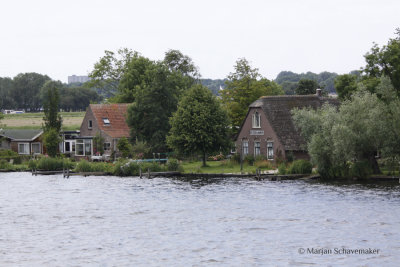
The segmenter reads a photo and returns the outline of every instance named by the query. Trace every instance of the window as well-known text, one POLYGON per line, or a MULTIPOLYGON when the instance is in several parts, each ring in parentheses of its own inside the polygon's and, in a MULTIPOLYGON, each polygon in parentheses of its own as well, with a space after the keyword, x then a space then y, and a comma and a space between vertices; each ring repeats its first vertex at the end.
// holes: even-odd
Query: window
POLYGON ((104 145, 104 151, 106 151, 110 150, 111 146, 111 143, 109 142, 105 142, 104 145))
POLYGON ((75 141, 65 141, 65 148, 64 150, 66 153, 75 152, 75 141))
POLYGON ((88 120, 88 129, 92 129, 93 124, 92 121, 93 120, 88 120))
POLYGON ((83 139, 79 139, 77 140, 76 141, 76 155, 78 156, 82 156, 86 155, 84 153, 84 143, 83 139))
POLYGON ((243 154, 246 155, 248 154, 248 141, 243 141, 242 144, 243 154))
POLYGON ((31 146, 31 150, 33 154, 41 154, 41 143, 32 143, 31 146))
POLYGON ((258 112, 255 112, 252 117, 252 127, 255 128, 261 128, 260 115, 258 112))
POLYGON ((274 159, 274 153, 273 146, 273 142, 269 141, 268 143, 267 141, 267 158, 271 160, 272 159, 274 159))
POLYGON ((254 144, 254 154, 255 156, 260 155, 260 142, 257 142, 257 140, 254 144))
POLYGON ((18 143, 18 153, 21 154, 29 154, 29 143, 18 143))
POLYGON ((104 125, 110 125, 110 122, 108 118, 103 118, 104 125))
POLYGON ((92 151, 91 146, 92 142, 91 141, 93 140, 87 139, 84 140, 85 148, 85 155, 92 155, 92 151))

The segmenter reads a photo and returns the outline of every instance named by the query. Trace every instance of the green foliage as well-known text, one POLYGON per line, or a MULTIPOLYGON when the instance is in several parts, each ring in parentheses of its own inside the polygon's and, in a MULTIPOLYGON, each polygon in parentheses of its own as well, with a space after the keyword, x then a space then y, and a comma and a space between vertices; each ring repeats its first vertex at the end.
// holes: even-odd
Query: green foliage
POLYGON ((129 158, 132 154, 132 146, 127 138, 123 137, 124 138, 119 139, 117 145, 117 149, 121 152, 123 157, 125 158, 129 158))
POLYGON ((59 144, 61 140, 59 135, 59 131, 53 128, 51 128, 45 132, 43 141, 47 151, 47 153, 50 157, 54 157, 57 155, 58 149, 59 144))
MULTIPOLYGON (((13 80, 9 78, 6 77, 2 78, 0 76, 0 110, 5 109, 16 108, 16 104, 13 95, 13 80)), ((0 113, 0 120, 2 119, 3 115, 4 114, 0 113)))
POLYGON ((169 158, 171 159, 168 159, 167 164, 166 166, 168 171, 177 171, 181 168, 180 167, 178 160, 173 158, 169 158))
POLYGON ((338 94, 339 99, 344 100, 349 99, 352 93, 354 93, 357 89, 357 76, 349 74, 345 74, 343 75, 339 75, 336 77, 334 82, 337 94, 338 94))
POLYGON ((93 147, 95 155, 97 153, 99 153, 101 155, 105 154, 104 153, 104 139, 100 134, 100 132, 99 131, 93 139, 93 147))
POLYGON ((0 150, 0 159, 4 159, 8 160, 10 159, 14 159, 20 156, 19 155, 18 153, 8 149, 6 150, 0 150))
POLYGON ((179 102, 177 110, 170 119, 171 129, 167 138, 168 145, 179 153, 198 153, 203 155, 203 164, 205 165, 207 153, 219 152, 229 148, 228 125, 228 120, 226 112, 221 107, 217 100, 208 89, 201 85, 195 85, 183 95, 179 102))
POLYGON ((104 162, 89 162, 85 160, 80 160, 76 166, 75 171, 78 172, 100 172, 113 173, 114 168, 112 164, 104 162))
POLYGON ((264 160, 256 160, 255 165, 257 168, 264 169, 272 169, 273 167, 271 161, 263 159, 264 160))
POLYGON ((364 179, 366 178, 373 173, 373 169, 371 167, 369 162, 367 161, 356 161, 358 162, 354 162, 350 167, 349 172, 349 176, 352 177, 360 178, 364 179))
POLYGON ((136 158, 141 159, 145 158, 149 158, 151 157, 150 153, 151 149, 146 142, 136 140, 136 142, 133 146, 132 150, 135 157, 136 158))
POLYGON ((296 87, 295 91, 297 95, 307 95, 314 94, 316 93, 316 89, 320 87, 316 81, 315 80, 305 79, 301 79, 298 83, 297 87, 296 87))
POLYGON ((41 90, 44 112, 44 128, 45 132, 49 131, 50 129, 54 129, 58 132, 60 132, 62 123, 62 119, 60 114, 58 113, 59 111, 60 98, 59 93, 59 88, 63 88, 61 82, 47 81, 43 86, 41 90))
POLYGON ((244 159, 245 162, 252 166, 254 165, 255 159, 253 155, 251 154, 249 154, 245 156, 244 159))
POLYGON ((288 173, 291 174, 311 174, 312 172, 312 165, 309 161, 305 160, 295 160, 290 166, 288 170, 288 173))
POLYGON ((233 130, 240 126, 246 115, 250 104, 262 96, 277 95, 284 94, 284 92, 278 84, 263 77, 259 74, 257 68, 252 68, 249 63, 244 57, 236 61, 236 65, 234 67, 235 71, 229 74, 226 82, 226 88, 220 91, 223 103, 227 110, 233 126, 233 130))
POLYGON ((4 159, 0 159, 0 169, 5 170, 10 169, 12 167, 10 163, 8 163, 8 161, 4 159))
POLYGON ((278 167, 278 174, 283 175, 285 175, 287 173, 286 168, 286 167, 285 163, 281 163, 278 167))
POLYGON ((138 176, 140 172, 140 168, 142 170, 142 174, 145 175, 148 171, 153 172, 158 172, 163 171, 163 167, 159 164, 154 162, 152 163, 144 162, 140 163, 136 162, 118 161, 115 165, 113 172, 114 175, 119 176, 138 176))
POLYGON ((219 95, 219 91, 220 89, 225 87, 225 85, 226 79, 200 79, 200 83, 204 86, 211 90, 212 93, 217 96, 219 95))
POLYGON ((240 154, 238 153, 236 153, 232 155, 231 160, 232 161, 236 163, 240 163, 240 154))
MULTIPOLYGON (((37 161, 37 165, 36 166, 38 170, 55 171, 62 170, 64 166, 64 160, 60 158, 42 157, 37 161)), ((33 163, 31 163, 31 166, 33 166, 33 163)))
POLYGON ((344 101, 338 110, 333 107, 325 106, 319 110, 297 110, 293 111, 293 118, 295 125, 301 129, 301 133, 307 142, 308 150, 314 164, 318 166, 318 170, 321 175, 325 177, 336 177, 348 175, 349 163, 368 161, 375 174, 380 172, 374 155, 376 151, 381 151, 384 156, 392 157, 400 154, 400 124, 398 119, 400 115, 400 102, 393 88, 387 78, 383 77, 377 90, 381 95, 382 101, 376 95, 362 89, 354 93, 349 100, 344 101))
POLYGON ((290 71, 283 71, 278 74, 275 80, 275 82, 282 86, 283 89, 286 95, 295 95, 295 90, 300 80, 303 79, 313 80, 317 82, 320 86, 330 93, 335 93, 334 79, 337 75, 336 73, 322 72, 318 74, 310 72, 298 74, 290 71))
POLYGON ((60 90, 60 108, 65 111, 77 111, 86 110, 90 103, 98 103, 102 99, 96 91, 90 88, 82 87, 62 87, 60 90))
POLYGON ((396 30, 396 38, 392 39, 389 39, 388 43, 380 48, 376 43, 368 53, 364 56, 366 61, 366 66, 362 70, 365 75, 363 78, 368 81, 379 81, 382 76, 386 76, 390 79, 393 86, 398 96, 400 96, 400 30, 398 27, 396 30))
POLYGON ((17 109, 21 109, 33 111, 38 111, 42 106, 42 102, 40 96, 40 92, 43 85, 51 79, 47 75, 43 75, 36 73, 21 73, 13 78, 11 94, 14 103, 17 109))
POLYGON ((38 161, 39 160, 30 159, 32 160, 29 160, 28 164, 28 168, 31 170, 33 170, 37 169, 38 161))

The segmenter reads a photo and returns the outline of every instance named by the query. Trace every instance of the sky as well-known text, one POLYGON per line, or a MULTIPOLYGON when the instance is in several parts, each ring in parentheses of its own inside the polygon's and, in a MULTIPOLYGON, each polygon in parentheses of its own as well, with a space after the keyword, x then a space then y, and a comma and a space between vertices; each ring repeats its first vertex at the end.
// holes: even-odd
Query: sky
POLYGON ((86 75, 92 70, 94 65, 104 54, 105 50, 116 51, 120 48, 130 48, 153 60, 162 60, 166 51, 176 49, 189 56, 199 68, 203 78, 221 79, 233 72, 236 59, 245 57, 265 78, 274 79, 280 71, 304 72, 311 71, 317 73, 327 71, 342 74, 361 68, 365 63, 363 55, 370 50, 374 42, 381 46, 387 43, 390 38, 394 38, 395 29, 400 27, 400 0, 275 0, 204 0, 200 1, 182 0, 111 0, 34 0, 8 0, 0 2, 0 28, 2 36, 0 40, 0 77, 15 77, 18 73, 33 72, 45 74, 56 80, 66 82, 69 75, 86 75))

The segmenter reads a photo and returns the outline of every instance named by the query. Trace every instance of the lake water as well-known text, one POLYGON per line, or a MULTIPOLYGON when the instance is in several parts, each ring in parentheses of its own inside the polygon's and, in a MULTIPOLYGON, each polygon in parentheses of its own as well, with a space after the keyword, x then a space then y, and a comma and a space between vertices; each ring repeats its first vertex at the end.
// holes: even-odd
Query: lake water
POLYGON ((150 179, 107 177, 74 177, 64 180, 61 175, 47 176, 32 176, 28 173, 0 173, 0 266, 255 266, 400 266, 400 189, 399 185, 387 186, 339 185, 293 181, 272 182, 243 179, 227 179, 211 183, 191 183, 162 178, 150 179), (379 253, 361 254, 336 254, 343 249, 379 249, 379 253), (319 253, 333 251, 323 256, 319 253))

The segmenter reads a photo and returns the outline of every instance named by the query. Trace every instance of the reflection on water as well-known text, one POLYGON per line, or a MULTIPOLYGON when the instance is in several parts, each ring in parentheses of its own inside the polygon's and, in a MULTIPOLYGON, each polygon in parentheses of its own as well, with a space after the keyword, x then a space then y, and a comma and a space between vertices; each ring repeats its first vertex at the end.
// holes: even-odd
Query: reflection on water
POLYGON ((293 181, 274 182, 243 179, 214 179, 208 182, 200 180, 191 183, 163 178, 151 179, 104 177, 74 177, 66 180, 58 176, 41 176, 33 177, 26 173, 2 174, 0 180, 0 266, 14 265, 31 266, 83 265, 106 266, 200 266, 204 265, 227 266, 302 266, 318 265, 377 266, 399 266, 400 235, 398 230, 400 225, 400 187, 396 185, 346 184, 293 181), (379 249, 381 253, 370 255, 331 255, 299 254, 299 248, 324 248, 331 249, 343 247, 353 249, 366 248, 379 249))

